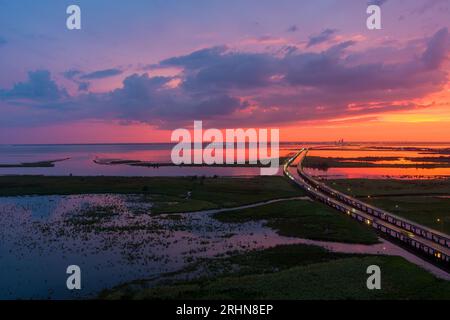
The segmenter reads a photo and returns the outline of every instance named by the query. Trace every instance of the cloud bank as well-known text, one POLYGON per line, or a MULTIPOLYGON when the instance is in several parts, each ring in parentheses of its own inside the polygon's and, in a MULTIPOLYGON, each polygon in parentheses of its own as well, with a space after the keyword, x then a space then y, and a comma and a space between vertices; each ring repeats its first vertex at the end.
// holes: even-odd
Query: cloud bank
POLYGON ((199 118, 217 127, 233 126, 272 125, 301 121, 322 120, 356 116, 370 117, 378 113, 427 107, 410 102, 441 90, 448 81, 447 65, 450 49, 450 37, 447 28, 441 28, 429 38, 410 42, 402 48, 395 47, 383 48, 375 59, 366 51, 355 51, 355 41, 343 41, 318 52, 308 50, 311 46, 328 41, 335 31, 331 30, 310 37, 306 49, 283 47, 276 54, 271 52, 245 52, 233 50, 225 46, 210 47, 160 61, 154 68, 176 68, 182 71, 175 76, 152 76, 152 71, 132 74, 124 78, 121 87, 106 93, 89 93, 89 82, 108 77, 122 75, 122 70, 113 68, 86 73, 77 70, 67 70, 63 76, 78 83, 81 94, 72 97, 52 79, 50 72, 43 70, 29 72, 27 80, 15 84, 12 88, 0 90, 0 108, 5 116, 0 121, 3 126, 40 125, 90 119, 117 120, 123 123, 146 123, 163 128, 176 128, 199 118), (405 52, 414 52, 414 58, 399 59, 405 52))

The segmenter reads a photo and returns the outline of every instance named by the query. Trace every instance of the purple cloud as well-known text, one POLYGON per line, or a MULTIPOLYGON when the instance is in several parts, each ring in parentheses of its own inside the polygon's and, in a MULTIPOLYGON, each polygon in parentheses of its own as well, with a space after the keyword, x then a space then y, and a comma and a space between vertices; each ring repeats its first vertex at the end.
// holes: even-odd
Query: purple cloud
POLYGON ((389 0, 369 0, 368 3, 368 5, 376 5, 381 6, 389 0))
POLYGON ((67 79, 71 80, 81 75, 83 73, 79 70, 73 69, 71 69, 64 72, 63 71, 63 76, 67 79))
POLYGON ((447 11, 448 13, 449 8, 448 4, 448 0, 427 0, 420 6, 411 11, 413 12, 412 13, 420 15, 422 15, 429 11, 433 9, 437 6, 440 5, 439 10, 447 11))
POLYGON ((337 31, 336 29, 329 29, 329 28, 324 30, 320 33, 319 34, 310 36, 307 45, 308 48, 325 42, 331 39, 332 37, 337 31))
POLYGON ((80 79, 89 80, 93 80, 106 78, 115 76, 119 75, 123 73, 123 71, 119 69, 106 69, 104 70, 100 70, 92 72, 87 74, 83 74, 80 78, 80 79))
POLYGON ((447 28, 443 28, 436 33, 434 35, 429 41, 426 49, 422 57, 423 63, 430 69, 438 69, 447 58, 450 47, 450 40, 449 33, 447 28))
POLYGON ((56 83, 51 78, 50 72, 46 70, 29 71, 27 81, 17 83, 9 90, 0 91, 0 98, 7 100, 21 99, 35 101, 53 101, 68 97, 66 90, 58 87, 56 83))
POLYGON ((90 83, 88 82, 79 82, 78 85, 78 90, 81 91, 88 91, 90 87, 90 83))
MULTIPOLYGON (((428 107, 410 103, 414 99, 441 90, 448 80, 448 73, 443 67, 450 51, 448 30, 444 28, 425 41, 412 41, 405 47, 390 47, 373 55, 359 51, 357 55, 371 58, 357 59, 352 51, 355 42, 347 41, 332 46, 320 52, 314 52, 292 48, 281 53, 240 52, 224 47, 212 47, 164 60, 153 67, 177 67, 182 73, 170 77, 152 76, 146 73, 128 76, 123 81, 122 87, 106 93, 89 93, 67 98, 64 90, 57 87, 46 70, 30 74, 28 81, 17 84, 10 90, 0 91, 0 97, 8 102, 13 96, 37 100, 29 114, 37 113, 32 117, 26 117, 26 121, 40 124, 81 119, 102 119, 121 120, 125 123, 142 122, 166 128, 176 127, 197 119, 208 121, 218 127, 233 125, 269 124, 355 116, 369 116, 377 113, 428 107), (414 52, 413 58, 401 60, 396 59, 403 52, 414 52), (46 103, 37 103, 44 99, 46 103)), ((24 121, 23 117, 11 118, 11 114, 7 113, 8 117, 0 121, 4 126, 24 121)), ((79 77, 78 71, 66 74, 69 78, 79 77)))
POLYGON ((286 30, 289 32, 294 32, 298 31, 298 29, 297 25, 292 25, 286 30))

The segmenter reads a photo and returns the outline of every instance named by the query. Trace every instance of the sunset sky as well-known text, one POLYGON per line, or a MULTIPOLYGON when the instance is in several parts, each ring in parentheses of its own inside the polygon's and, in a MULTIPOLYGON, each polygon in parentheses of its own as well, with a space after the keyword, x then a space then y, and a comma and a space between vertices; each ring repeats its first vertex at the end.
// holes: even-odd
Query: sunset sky
POLYGON ((285 141, 331 141, 342 138, 349 141, 450 141, 450 0, 371 0, 382 7, 382 30, 367 30, 366 25, 368 0, 317 0, 313 1, 285 0, 150 0, 110 1, 104 0, 68 1, 58 0, 24 1, 0 0, 0 144, 27 143, 169 142, 172 129, 192 126, 194 120, 203 120, 206 127, 225 128, 280 128, 281 139, 285 141), (80 5, 82 14, 82 30, 66 29, 66 7, 71 4, 80 5))

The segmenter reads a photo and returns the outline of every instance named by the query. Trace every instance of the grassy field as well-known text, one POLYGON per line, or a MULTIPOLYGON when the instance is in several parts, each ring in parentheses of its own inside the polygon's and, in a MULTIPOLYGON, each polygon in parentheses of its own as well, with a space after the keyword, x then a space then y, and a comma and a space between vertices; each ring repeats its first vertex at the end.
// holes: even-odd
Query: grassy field
POLYGON ((450 179, 420 180, 383 180, 361 179, 343 179, 341 180, 331 180, 327 182, 332 187, 343 192, 357 197, 366 202, 408 219, 445 233, 450 235, 450 198, 444 198, 450 195, 450 179))
POLYGON ((328 241, 354 243, 373 244, 378 242, 378 238, 373 230, 338 212, 322 204, 305 200, 295 200, 291 201, 280 202, 253 208, 215 214, 215 218, 223 222, 239 223, 254 220, 266 220, 268 226, 274 229, 281 235, 286 236, 328 241))
POLYGON ((351 195, 359 197, 376 196, 414 195, 450 195, 450 179, 415 180, 374 179, 339 179, 335 180, 327 180, 327 184, 335 189, 351 195))
POLYGON ((232 272, 225 272, 221 275, 200 278, 186 282, 175 282, 171 284, 149 288, 124 285, 115 289, 103 292, 99 297, 103 299, 306 299, 310 300, 337 299, 391 299, 395 300, 404 299, 450 299, 450 282, 437 279, 427 272, 399 257, 341 255, 332 253, 319 248, 301 245, 281 246, 252 253, 233 257, 221 260, 223 264, 232 263, 239 266, 238 271, 232 272), (369 265, 378 265, 382 271, 382 290, 368 290, 366 286, 367 277, 366 270, 369 265))
POLYGON ((225 207, 231 207, 279 198, 284 198, 302 195, 302 191, 280 176, 241 178, 170 177, 166 178, 156 177, 62 177, 40 176, 2 176, 0 180, 0 196, 35 195, 48 195, 55 194, 64 195, 71 194, 114 193, 131 194, 136 193, 149 195, 149 200, 155 204, 153 212, 169 212, 192 211, 225 207))
POLYGON ((424 196, 417 196, 411 197, 388 197, 367 199, 367 202, 371 204, 387 210, 397 215, 405 217, 411 220, 447 234, 450 234, 450 198, 444 198, 424 196))

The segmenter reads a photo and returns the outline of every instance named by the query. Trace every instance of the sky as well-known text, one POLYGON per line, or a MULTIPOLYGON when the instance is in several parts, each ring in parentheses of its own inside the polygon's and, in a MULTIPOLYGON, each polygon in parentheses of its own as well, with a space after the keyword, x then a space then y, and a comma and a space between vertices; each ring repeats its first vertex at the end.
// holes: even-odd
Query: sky
POLYGON ((321 0, 309 1, 287 0, 134 0, 124 1, 0 0, 0 144, 37 143, 169 142, 172 129, 192 127, 194 120, 202 120, 204 128, 279 128, 282 141, 332 141, 343 138, 348 141, 450 141, 450 0, 321 0), (382 30, 367 30, 367 8, 371 3, 381 6, 382 30), (81 8, 81 30, 68 30, 66 8, 74 3, 81 8))

